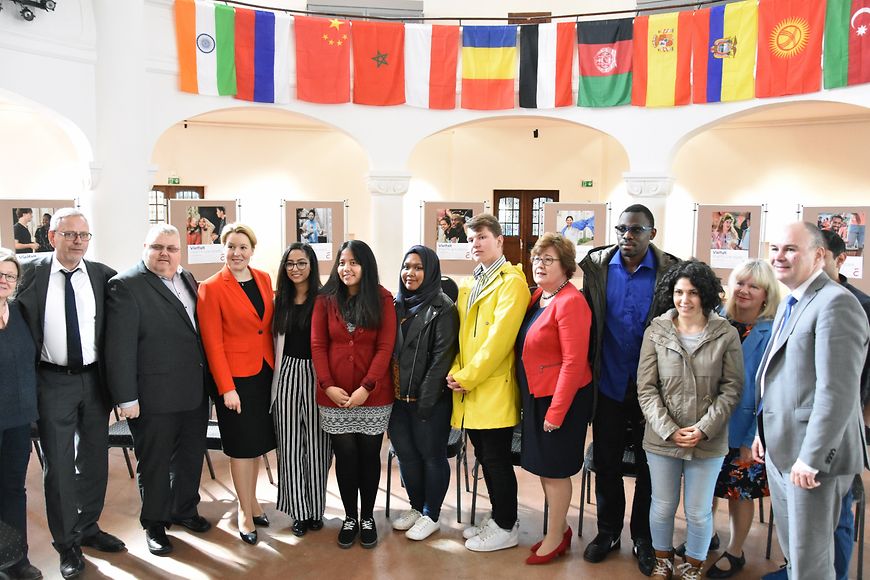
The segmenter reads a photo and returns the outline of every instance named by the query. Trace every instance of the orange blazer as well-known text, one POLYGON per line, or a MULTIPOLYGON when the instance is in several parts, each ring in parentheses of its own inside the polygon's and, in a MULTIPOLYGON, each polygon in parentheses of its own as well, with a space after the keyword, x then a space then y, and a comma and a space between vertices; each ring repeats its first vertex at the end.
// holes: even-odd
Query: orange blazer
POLYGON ((222 395, 236 388, 232 377, 247 377, 259 374, 264 360, 274 369, 274 349, 271 328, 274 307, 271 281, 269 275, 265 272, 249 268, 266 305, 262 321, 244 291, 226 265, 222 270, 200 284, 198 292, 197 312, 202 340, 210 369, 217 386, 218 393, 222 395))

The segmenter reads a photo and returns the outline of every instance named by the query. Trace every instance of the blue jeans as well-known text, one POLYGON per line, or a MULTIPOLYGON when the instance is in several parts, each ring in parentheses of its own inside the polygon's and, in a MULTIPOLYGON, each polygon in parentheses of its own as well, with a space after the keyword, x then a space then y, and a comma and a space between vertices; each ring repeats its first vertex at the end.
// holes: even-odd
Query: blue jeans
POLYGON ((31 452, 30 423, 26 425, 0 430, 0 520, 21 532, 26 543, 27 536, 26 513, 26 497, 25 484, 27 468, 31 452))
POLYGON ((834 542, 835 570, 837 580, 847 580, 848 576, 849 565, 853 549, 854 527, 854 515, 852 511, 853 494, 851 488, 843 498, 841 507, 840 516, 834 535, 834 542))
POLYGON ((411 507, 435 521, 439 518, 441 507, 449 487, 450 469, 447 457, 447 446, 450 430, 450 418, 452 410, 452 397, 445 395, 436 403, 430 418, 423 420, 418 417, 415 402, 395 401, 389 423, 389 434, 391 442, 398 458, 401 476, 407 490, 411 507))
POLYGON ((650 512, 650 526, 654 550, 669 551, 673 549, 674 520, 680 499, 681 479, 685 478, 684 491, 684 506, 687 528, 686 555, 701 561, 706 559, 713 530, 712 500, 716 482, 723 463, 723 457, 687 460, 680 459, 647 452, 652 488, 652 498, 650 512))

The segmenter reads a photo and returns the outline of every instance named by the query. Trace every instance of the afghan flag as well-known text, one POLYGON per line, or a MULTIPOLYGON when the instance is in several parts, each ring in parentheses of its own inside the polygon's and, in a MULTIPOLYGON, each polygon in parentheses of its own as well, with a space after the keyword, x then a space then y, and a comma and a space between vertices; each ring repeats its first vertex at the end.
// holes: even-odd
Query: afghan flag
POLYGON ((633 18, 582 22, 577 22, 577 35, 579 66, 578 106, 593 107, 609 107, 629 104, 631 100, 632 82, 632 54, 633 18))
POLYGON ((295 16, 297 91, 297 99, 317 103, 346 103, 350 101, 350 23, 345 20, 295 16))
POLYGON ((352 25, 353 31, 353 57, 354 73, 353 102, 357 104, 382 106, 397 105, 405 102, 404 53, 404 25, 400 23, 354 21, 352 25))
POLYGON ((572 86, 573 51, 575 32, 575 24, 571 22, 526 25, 520 26, 520 66, 519 101, 520 107, 527 108, 548 109, 573 105, 572 86))
POLYGON ((517 44, 517 35, 516 26, 464 26, 462 30, 463 43, 462 54, 462 91, 461 108, 483 110, 510 109, 514 107, 514 81, 516 74, 517 44))
POLYGON ((677 12, 636 17, 634 25, 634 39, 632 105, 638 106, 655 107, 685 105, 689 103, 691 95, 692 15, 690 11, 677 12))
POLYGON ((759 4, 759 41, 757 61, 756 97, 771 97, 820 91, 821 81, 821 56, 825 9, 825 2, 817 0, 761 0, 759 4))
POLYGON ((754 71, 758 28, 758 11, 756 1, 750 0, 695 11, 693 18, 694 27, 693 38, 693 103, 707 103, 743 100, 753 98, 755 93, 754 71))
POLYGON ((405 91, 406 103, 411 106, 433 109, 456 109, 456 82, 458 61, 459 27, 454 25, 405 24, 405 91))
POLYGON ((824 87, 828 89, 870 82, 870 0, 828 0, 825 25, 824 46, 824 87))
POLYGON ((290 32, 291 18, 288 14, 257 10, 237 9, 235 21, 235 42, 236 70, 238 90, 236 98, 257 102, 278 103, 287 103, 290 99, 290 32))
POLYGON ((232 7, 196 0, 176 0, 174 7, 176 23, 176 34, 179 64, 180 82, 180 89, 185 92, 208 95, 235 95, 237 91, 234 49, 234 18, 235 12, 232 7))

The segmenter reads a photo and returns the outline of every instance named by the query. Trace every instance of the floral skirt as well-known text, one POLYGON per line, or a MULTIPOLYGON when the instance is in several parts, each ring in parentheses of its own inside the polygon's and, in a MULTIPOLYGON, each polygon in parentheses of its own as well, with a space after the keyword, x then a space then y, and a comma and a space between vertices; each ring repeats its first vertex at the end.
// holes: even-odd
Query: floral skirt
POLYGON ((725 458, 715 487, 714 496, 726 499, 754 499, 769 496, 766 471, 764 463, 757 463, 751 460, 747 462, 741 460, 739 449, 731 447, 725 458))

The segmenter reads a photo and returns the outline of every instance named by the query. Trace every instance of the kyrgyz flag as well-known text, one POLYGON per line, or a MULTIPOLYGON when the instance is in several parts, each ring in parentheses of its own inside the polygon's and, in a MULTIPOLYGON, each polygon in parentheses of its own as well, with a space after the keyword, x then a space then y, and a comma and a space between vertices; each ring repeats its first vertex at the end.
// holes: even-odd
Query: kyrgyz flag
POLYGON ((462 108, 484 110, 509 109, 514 107, 514 81, 516 74, 516 47, 517 35, 516 26, 464 26, 462 30, 463 43, 462 54, 462 91, 461 104, 462 108))
POLYGON ((758 14, 756 0, 751 0, 698 10, 694 13, 693 62, 693 103, 704 103, 741 100, 753 98, 755 89, 754 72, 758 25, 758 14))
POLYGON ((870 82, 870 0, 828 0, 825 28, 824 49, 824 85, 825 89, 870 82))
POLYGON ((519 103, 522 108, 547 109, 572 105, 572 75, 574 36, 575 26, 573 22, 521 25, 519 103))
POLYGON ((182 91, 207 95, 236 95, 236 71, 234 59, 234 9, 225 5, 218 5, 198 0, 176 0, 174 7, 175 11, 177 47, 179 62, 180 87, 182 91))
POLYGON ((691 96, 691 75, 692 13, 688 11, 636 17, 634 27, 634 45, 632 105, 651 107, 683 105, 688 104, 691 96))
POLYGON ((595 107, 609 107, 629 104, 631 99, 632 83, 632 48, 633 22, 631 18, 624 19, 581 22, 577 22, 577 34, 579 66, 578 106, 595 107))
POLYGON ((290 32, 291 18, 288 14, 257 10, 237 9, 235 21, 235 49, 238 92, 236 98, 257 102, 286 103, 290 101, 290 32))
POLYGON ((759 4, 759 22, 756 89, 756 97, 771 97, 820 91, 822 38, 824 25, 825 2, 817 0, 761 0, 759 4))
POLYGON ((298 100, 319 103, 345 103, 350 101, 350 23, 345 20, 295 16, 296 45, 297 95, 298 100))
POLYGON ((353 29, 353 53, 354 75, 353 102, 357 104, 386 106, 405 103, 404 52, 404 24, 398 23, 353 21, 352 25, 353 29))
POLYGON ((456 85, 459 39, 459 26, 451 25, 405 24, 405 91, 406 103, 411 106, 433 109, 454 109, 456 105, 456 85))

